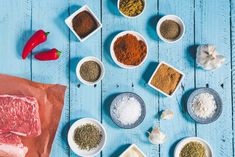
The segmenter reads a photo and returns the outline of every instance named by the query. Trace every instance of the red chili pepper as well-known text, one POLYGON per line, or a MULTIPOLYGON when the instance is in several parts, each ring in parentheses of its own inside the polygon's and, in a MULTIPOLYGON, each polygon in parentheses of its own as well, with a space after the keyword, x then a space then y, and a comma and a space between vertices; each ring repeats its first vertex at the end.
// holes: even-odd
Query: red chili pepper
POLYGON ((60 57, 61 53, 61 52, 54 48, 48 51, 42 52, 37 53, 34 57, 39 60, 43 61, 52 60, 56 60, 60 57))
POLYGON ((22 54, 22 59, 25 59, 35 47, 44 42, 47 40, 47 34, 48 36, 49 32, 44 32, 43 30, 39 30, 35 32, 27 42, 24 47, 22 54))

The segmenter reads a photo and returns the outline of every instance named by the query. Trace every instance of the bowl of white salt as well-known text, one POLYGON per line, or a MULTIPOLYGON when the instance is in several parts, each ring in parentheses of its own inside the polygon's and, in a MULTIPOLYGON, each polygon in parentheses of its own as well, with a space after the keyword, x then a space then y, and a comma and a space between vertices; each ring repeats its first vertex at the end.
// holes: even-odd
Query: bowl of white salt
POLYGON ((190 95, 187 102, 187 109, 188 113, 192 119, 199 123, 204 124, 212 123, 218 119, 222 112, 222 101, 218 93, 214 90, 210 88, 198 88, 190 94, 190 95))
POLYGON ((145 117, 146 113, 146 109, 145 104, 142 98, 138 95, 134 93, 129 92, 125 92, 125 93, 120 94, 114 98, 114 99, 111 104, 110 109, 110 114, 111 118, 116 125, 122 128, 127 129, 135 128, 136 127, 142 123, 145 117))

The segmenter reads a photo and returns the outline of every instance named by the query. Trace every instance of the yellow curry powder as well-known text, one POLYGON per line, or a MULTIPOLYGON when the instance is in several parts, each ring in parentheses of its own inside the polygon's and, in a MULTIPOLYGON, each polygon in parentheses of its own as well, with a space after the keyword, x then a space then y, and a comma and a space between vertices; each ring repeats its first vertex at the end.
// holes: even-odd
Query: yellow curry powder
POLYGON ((165 64, 161 64, 157 71, 155 73, 151 81, 151 84, 165 93, 168 93, 166 94, 171 95, 175 90, 177 86, 181 79, 182 75, 178 72, 172 68, 168 66, 165 64))

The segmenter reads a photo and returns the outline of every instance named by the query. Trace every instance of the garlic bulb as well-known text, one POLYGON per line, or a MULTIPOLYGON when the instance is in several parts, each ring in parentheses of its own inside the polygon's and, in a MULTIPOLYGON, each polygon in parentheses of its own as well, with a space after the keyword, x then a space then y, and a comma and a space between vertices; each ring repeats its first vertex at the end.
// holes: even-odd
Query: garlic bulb
POLYGON ((168 109, 167 109, 163 111, 161 115, 161 119, 165 120, 169 120, 173 119, 174 115, 174 112, 168 109))
POLYGON ((163 144, 167 139, 167 138, 165 134, 161 132, 159 127, 155 127, 151 132, 150 134, 149 132, 149 138, 148 136, 149 141, 153 144, 163 144))
POLYGON ((210 45, 202 45, 197 48, 196 61, 199 66, 206 70, 213 70, 218 68, 224 64, 225 60, 224 56, 220 55, 218 55, 217 51, 215 47, 216 46, 210 45))

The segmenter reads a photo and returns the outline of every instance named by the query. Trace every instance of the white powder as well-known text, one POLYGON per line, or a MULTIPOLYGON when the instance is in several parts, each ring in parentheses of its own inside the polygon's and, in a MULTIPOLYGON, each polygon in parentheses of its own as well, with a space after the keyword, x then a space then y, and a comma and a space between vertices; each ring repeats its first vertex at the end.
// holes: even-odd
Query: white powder
POLYGON ((121 122, 121 123, 125 125, 129 125, 133 124, 138 120, 141 115, 141 105, 138 100, 137 101, 134 97, 124 96, 123 98, 117 101, 112 112, 116 119, 121 122))
POLYGON ((214 115, 217 108, 215 100, 213 95, 212 95, 208 93, 202 93, 198 95, 193 99, 192 106, 192 110, 195 114, 197 116, 201 118, 207 119, 205 118, 210 118, 214 115))

